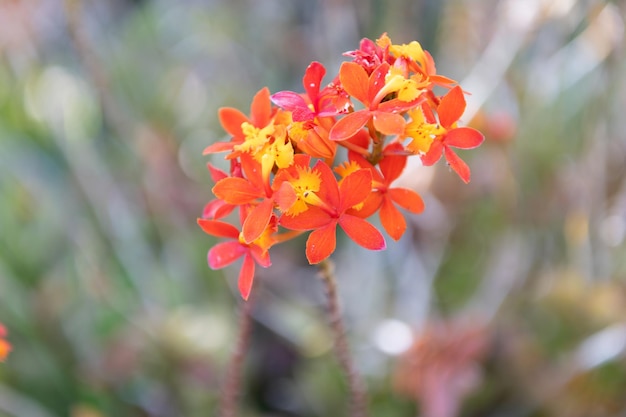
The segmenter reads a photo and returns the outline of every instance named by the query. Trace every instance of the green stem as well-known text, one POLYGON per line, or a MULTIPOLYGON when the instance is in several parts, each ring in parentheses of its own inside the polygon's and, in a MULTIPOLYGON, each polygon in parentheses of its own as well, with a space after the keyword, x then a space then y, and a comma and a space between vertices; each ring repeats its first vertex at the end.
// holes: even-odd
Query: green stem
POLYGON ((346 377, 349 388, 351 401, 350 413, 351 417, 365 417, 367 414, 367 396, 365 384, 362 378, 355 368, 352 357, 346 337, 344 325, 342 320, 337 291, 336 280, 334 274, 334 265, 330 260, 326 260, 319 263, 320 272, 320 276, 325 285, 328 301, 328 310, 330 322, 334 337, 334 343, 335 353, 346 377))

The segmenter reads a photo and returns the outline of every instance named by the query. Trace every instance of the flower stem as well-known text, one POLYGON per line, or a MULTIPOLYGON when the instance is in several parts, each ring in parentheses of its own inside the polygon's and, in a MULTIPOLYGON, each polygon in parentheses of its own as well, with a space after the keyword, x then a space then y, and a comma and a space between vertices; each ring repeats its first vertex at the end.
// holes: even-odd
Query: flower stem
POLYGON ((337 294, 337 289, 333 263, 328 259, 323 261, 319 264, 320 272, 320 276, 325 285, 328 301, 328 310, 330 322, 334 337, 334 343, 335 353, 339 362, 345 374, 349 388, 351 401, 350 413, 351 417, 365 417, 367 414, 367 395, 365 385, 362 378, 355 368, 352 357, 346 337, 337 294))
POLYGON ((235 349, 230 359, 227 370, 226 378, 219 404, 218 413, 219 417, 235 417, 241 389, 241 379, 242 367, 249 342, 251 330, 251 321, 252 301, 250 298, 248 301, 244 301, 240 313, 237 339, 235 349))

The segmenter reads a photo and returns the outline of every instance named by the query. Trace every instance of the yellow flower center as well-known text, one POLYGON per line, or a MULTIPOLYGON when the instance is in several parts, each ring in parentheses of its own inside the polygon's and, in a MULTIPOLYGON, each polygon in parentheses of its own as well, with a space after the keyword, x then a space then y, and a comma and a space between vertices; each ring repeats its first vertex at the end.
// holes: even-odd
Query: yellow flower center
POLYGON ((420 108, 412 109, 408 114, 412 120, 406 125, 404 135, 413 139, 406 147, 415 154, 422 154, 428 152, 435 137, 444 133, 446 130, 435 124, 431 124, 426 122, 424 114, 420 108))
POLYGON ((269 141, 272 134, 274 134, 275 126, 272 124, 260 129, 247 122, 243 122, 241 127, 245 137, 245 141, 238 145, 234 146, 233 150, 249 153, 255 156, 269 141))
POLYGON ((315 193, 319 191, 321 183, 320 173, 316 172, 313 172, 311 168, 307 167, 296 166, 297 176, 289 181, 292 186, 297 197, 296 201, 290 209, 285 213, 291 215, 296 215, 308 210, 308 204, 315 205, 324 204, 315 193))

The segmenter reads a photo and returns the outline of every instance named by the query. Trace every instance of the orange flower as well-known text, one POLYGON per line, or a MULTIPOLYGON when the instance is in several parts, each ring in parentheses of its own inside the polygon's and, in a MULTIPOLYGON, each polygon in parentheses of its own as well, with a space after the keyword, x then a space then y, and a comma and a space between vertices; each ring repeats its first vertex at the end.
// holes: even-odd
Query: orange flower
POLYGON ((360 210, 351 210, 349 213, 362 217, 368 217, 378 210, 381 223, 389 235, 395 240, 399 240, 406 230, 406 222, 402 214, 395 205, 399 206, 415 214, 421 213, 424 209, 424 203, 419 194, 412 190, 400 187, 392 187, 392 183, 401 175, 406 164, 407 156, 402 154, 403 146, 398 143, 393 143, 385 148, 384 156, 379 163, 380 171, 368 162, 365 158, 353 152, 349 153, 350 160, 355 161, 360 167, 369 169, 373 177, 373 191, 368 197, 360 210))
POLYGON ((7 332, 5 327, 0 323, 0 361, 4 361, 12 349, 11 344, 6 340, 7 332))
POLYGON ((386 246, 384 238, 376 228, 362 218, 346 213, 349 209, 363 202, 371 192, 372 176, 371 172, 365 168, 349 174, 339 185, 331 169, 321 160, 313 167, 313 172, 319 173, 320 187, 318 192, 308 192, 306 195, 309 208, 295 216, 283 215, 280 220, 280 224, 287 229, 296 230, 313 230, 309 235, 306 245, 306 255, 309 263, 316 264, 328 258, 334 251, 336 247, 336 228, 338 224, 348 236, 358 244, 370 250, 383 250, 386 246))
POLYGON ((247 244, 251 243, 259 238, 267 228, 273 215, 274 204, 278 204, 280 208, 285 210, 295 202, 296 196, 287 189, 279 193, 274 193, 269 184, 269 179, 265 180, 262 176, 261 165, 248 155, 241 155, 242 170, 247 178, 235 177, 227 177, 218 181, 212 190, 216 197, 228 204, 237 205, 246 205, 252 207, 243 221, 242 235, 243 241, 247 244))
POLYGON ((399 135, 404 132, 405 120, 399 113, 417 105, 416 101, 406 102, 394 99, 383 102, 384 98, 390 93, 394 92, 401 87, 394 82, 386 83, 385 79, 389 71, 389 63, 384 63, 378 66, 369 76, 362 66, 353 62, 345 62, 341 65, 339 75, 342 86, 347 93, 365 105, 365 109, 359 110, 349 114, 340 119, 333 127, 330 132, 330 139, 336 141, 342 141, 350 138, 371 120, 375 129, 385 135, 399 135))
POLYGON ((253 282, 255 270, 255 263, 266 268, 271 266, 271 262, 268 250, 274 242, 271 238, 271 233, 275 230, 275 226, 266 229, 267 231, 265 235, 260 237, 254 242, 249 244, 245 242, 239 230, 231 224, 216 220, 198 219, 197 222, 204 232, 213 236, 232 239, 231 240, 219 243, 210 249, 208 253, 208 264, 213 269, 220 269, 232 263, 243 256, 244 258, 240 272, 238 282, 238 288, 243 298, 247 300, 251 290, 253 282))
POLYGON ((242 127, 243 123, 247 123, 259 129, 263 129, 269 125, 273 114, 271 106, 269 89, 265 86, 253 98, 250 110, 250 118, 237 109, 229 107, 223 107, 218 110, 219 119, 222 126, 232 137, 231 142, 217 142, 205 148, 202 155, 227 151, 233 151, 233 147, 244 142, 246 136, 242 127))
POLYGON ((293 120, 297 122, 308 121, 312 120, 318 117, 327 117, 337 115, 346 111, 349 104, 349 100, 346 93, 342 92, 330 85, 320 91, 321 83, 326 71, 323 65, 318 62, 312 62, 306 69, 303 79, 303 85, 306 95, 299 94, 291 91, 283 91, 273 94, 271 97, 272 102, 286 110, 291 111, 293 120))
POLYGON ((445 129, 445 133, 438 136, 432 142, 429 149, 421 158, 424 165, 429 166, 434 164, 441 158, 442 152, 447 162, 450 166, 461 178, 467 184, 470 180, 470 167, 450 148, 471 149, 477 147, 484 141, 484 136, 478 131, 469 127, 456 127, 456 124, 462 115, 466 106, 466 102, 461 87, 455 86, 442 98, 437 108, 437 111, 441 127, 445 129))

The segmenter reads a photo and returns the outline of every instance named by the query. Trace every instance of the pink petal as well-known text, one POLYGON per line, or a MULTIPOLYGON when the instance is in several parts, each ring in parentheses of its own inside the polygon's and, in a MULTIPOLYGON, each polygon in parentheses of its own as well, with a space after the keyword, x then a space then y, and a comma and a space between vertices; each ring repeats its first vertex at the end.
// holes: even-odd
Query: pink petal
POLYGON ((220 269, 231 264, 232 263, 247 252, 247 248, 243 246, 237 241, 229 241, 225 242, 219 243, 211 248, 208 253, 208 263, 211 269, 220 269))

